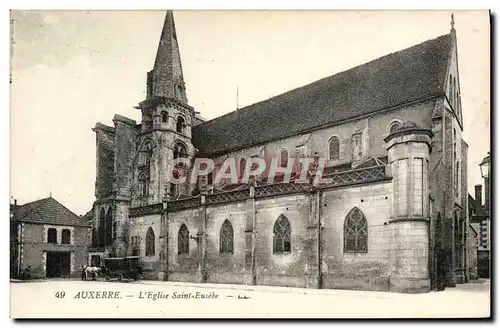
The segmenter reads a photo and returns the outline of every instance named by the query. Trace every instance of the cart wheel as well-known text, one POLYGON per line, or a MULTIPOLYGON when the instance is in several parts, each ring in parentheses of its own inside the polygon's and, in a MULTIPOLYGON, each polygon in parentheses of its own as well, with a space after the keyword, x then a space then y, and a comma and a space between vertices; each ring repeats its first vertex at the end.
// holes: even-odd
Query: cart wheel
POLYGON ((122 274, 119 274, 117 277, 118 281, 122 281, 123 277, 122 274))
POLYGON ((110 279, 110 277, 109 276, 105 276, 105 281, 109 281, 110 279))

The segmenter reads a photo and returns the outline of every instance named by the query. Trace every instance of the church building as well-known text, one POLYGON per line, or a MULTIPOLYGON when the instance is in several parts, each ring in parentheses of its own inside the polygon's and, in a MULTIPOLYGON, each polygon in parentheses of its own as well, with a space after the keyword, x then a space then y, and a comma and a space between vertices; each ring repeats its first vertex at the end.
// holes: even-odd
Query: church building
MULTIPOLYGON (((286 286, 310 288, 371 290, 416 293, 452 287, 469 279, 467 236, 468 226, 467 158, 468 144, 462 139, 463 127, 456 33, 453 18, 450 33, 435 38, 208 121, 189 105, 172 11, 167 11, 153 68, 146 76, 147 97, 136 106, 142 117, 140 122, 115 114, 112 125, 95 124, 97 164, 92 242, 88 253, 94 264, 107 257, 139 256, 144 269, 144 279, 209 283, 286 286), (300 183, 259 175, 246 182, 241 179, 251 158, 261 158, 268 162, 279 158, 279 167, 286 170, 293 158, 325 158, 323 175, 328 181, 309 179, 300 183), (228 158, 235 160, 239 181, 215 180, 212 173, 182 184, 173 183, 169 173, 188 174, 197 158, 210 158, 218 170, 228 158), (175 159, 186 158, 188 165, 174 167, 175 159)), ((292 172, 292 180, 297 177, 298 169, 292 172)))

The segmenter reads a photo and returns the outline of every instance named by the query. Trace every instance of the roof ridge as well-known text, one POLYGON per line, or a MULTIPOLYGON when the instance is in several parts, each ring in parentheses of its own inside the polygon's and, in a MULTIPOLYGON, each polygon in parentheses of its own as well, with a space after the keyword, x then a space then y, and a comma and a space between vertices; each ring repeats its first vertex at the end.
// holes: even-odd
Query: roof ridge
POLYGON ((450 36, 450 33, 446 33, 435 37, 410 46, 406 48, 400 49, 384 55, 350 68, 332 74, 311 82, 294 88, 278 94, 269 98, 264 99, 243 107, 232 111, 199 124, 197 126, 203 125, 212 121, 238 113, 240 111, 245 110, 245 111, 254 106, 277 98, 296 91, 326 80, 345 73, 353 71, 360 68, 364 66, 380 60, 411 49, 422 45, 423 44, 434 41, 447 36, 450 36))
MULTIPOLYGON (((25 213, 24 213, 23 217, 25 217, 33 213, 36 209, 40 207, 43 202, 50 198, 51 197, 47 197, 42 199, 41 199, 27 203, 22 205, 18 208, 15 210, 17 211, 26 206, 27 207, 30 209, 25 213), (32 207, 28 207, 31 205, 36 205, 32 207)), ((22 218, 18 218, 16 219, 20 219, 22 218)))

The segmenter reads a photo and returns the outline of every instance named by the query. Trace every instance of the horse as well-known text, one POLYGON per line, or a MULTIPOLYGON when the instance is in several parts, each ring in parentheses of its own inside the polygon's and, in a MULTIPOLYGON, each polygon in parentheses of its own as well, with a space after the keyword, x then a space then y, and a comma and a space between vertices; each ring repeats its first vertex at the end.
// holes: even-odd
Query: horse
POLYGON ((92 280, 96 280, 102 270, 102 267, 88 266, 84 268, 85 275, 85 279, 88 280, 89 280, 89 275, 92 280))

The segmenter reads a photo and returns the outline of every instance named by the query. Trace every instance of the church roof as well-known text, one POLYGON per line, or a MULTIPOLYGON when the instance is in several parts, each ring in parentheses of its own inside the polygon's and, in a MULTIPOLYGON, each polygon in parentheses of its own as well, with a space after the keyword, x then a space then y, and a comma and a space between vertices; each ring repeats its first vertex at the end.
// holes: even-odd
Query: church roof
POLYGON ((42 199, 28 203, 18 207, 14 212, 12 219, 17 221, 44 224, 75 226, 88 226, 88 224, 84 218, 80 217, 71 211, 52 197, 42 199))
POLYGON ((244 148, 287 137, 385 109, 438 95, 444 93, 446 73, 453 43, 451 34, 447 34, 411 47, 382 57, 367 63, 249 106, 237 110, 193 127, 192 132, 194 146, 204 154, 218 154, 244 148))

